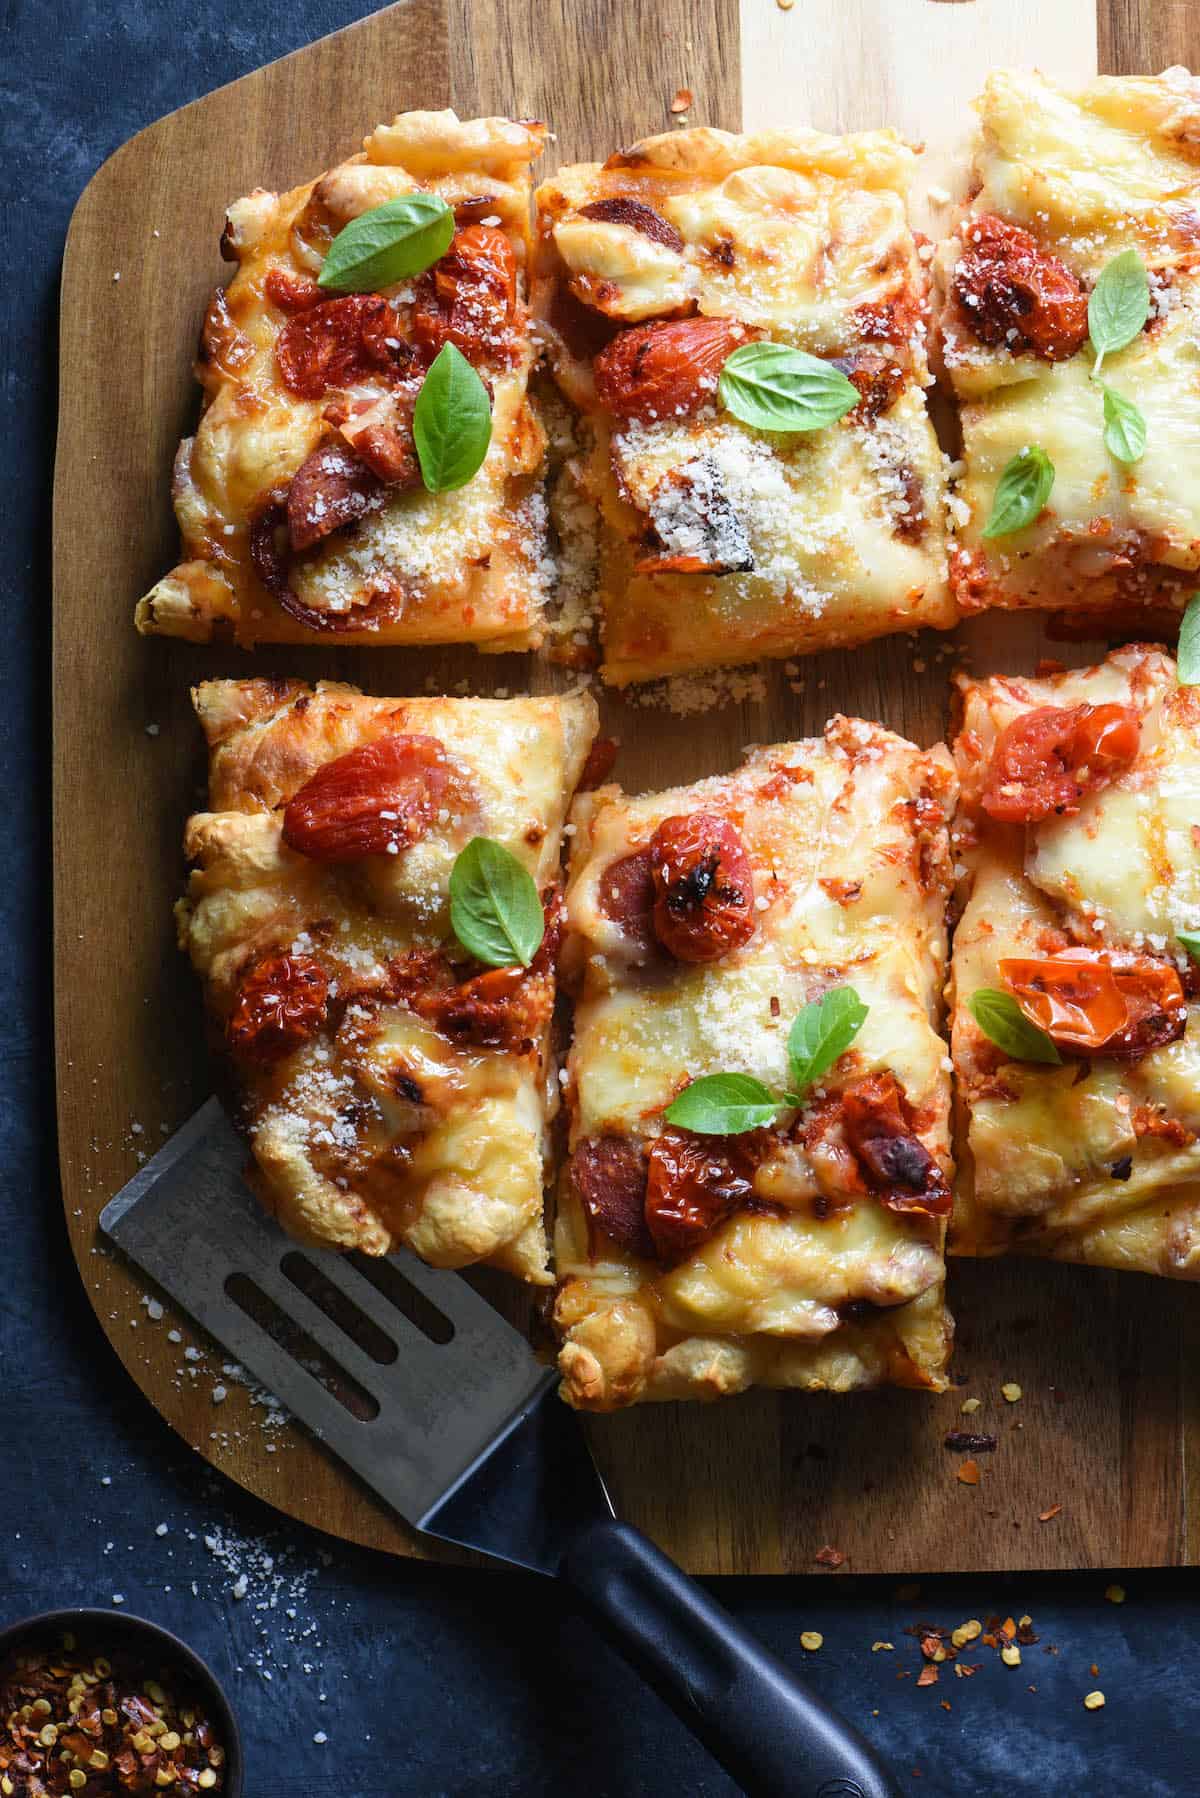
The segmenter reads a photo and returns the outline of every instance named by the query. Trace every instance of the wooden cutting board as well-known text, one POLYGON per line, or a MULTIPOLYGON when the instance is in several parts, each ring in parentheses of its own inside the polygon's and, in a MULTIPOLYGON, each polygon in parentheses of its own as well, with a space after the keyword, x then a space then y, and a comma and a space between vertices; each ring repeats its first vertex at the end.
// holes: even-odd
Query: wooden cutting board
MULTIPOLYGON (((543 117, 558 135, 547 163, 597 156, 671 123, 675 91, 691 89, 690 120, 723 126, 807 124, 833 131, 890 123, 941 150, 967 128, 966 102, 993 64, 1031 62, 1066 78, 1200 62, 1200 15, 1184 0, 990 0, 794 0, 635 0, 407 0, 162 119, 118 150, 91 182, 74 215, 64 267, 54 606, 56 1015, 62 1188, 75 1255, 101 1323, 133 1379, 183 1437, 223 1471, 285 1512, 349 1539, 408 1555, 421 1552, 404 1529, 297 1428, 266 1438, 241 1387, 214 1410, 219 1353, 194 1377, 182 1352, 194 1338, 184 1318, 148 1316, 138 1279, 96 1248, 100 1206, 207 1093, 198 992, 174 946, 169 907, 182 882, 181 824, 203 791, 203 763, 186 691, 197 677, 270 670, 353 679, 373 692, 549 687, 557 675, 530 658, 311 649, 246 654, 136 638, 133 602, 176 557, 168 490, 171 455, 198 408, 189 368, 206 299, 224 272, 216 249, 226 202, 258 184, 284 188, 344 157, 376 122, 410 106, 543 117)), ((592 1424, 592 1441, 619 1508, 696 1573, 810 1570, 822 1544, 836 1545, 859 1572, 1183 1564, 1196 1558, 1200 1512, 1188 1493, 1199 1446, 1197 1293, 1167 1282, 1031 1263, 951 1266, 961 1389, 936 1400, 896 1392, 838 1399, 756 1394, 720 1407, 658 1406, 592 1424), (984 1400, 970 1424, 1001 1436, 976 1489, 960 1484, 942 1442, 968 1392, 984 1400), (1015 1406, 999 1396, 1006 1380, 1023 1388, 1015 1406)), ((625 744, 619 774, 635 790, 731 767, 745 744, 809 735, 835 710, 861 713, 927 743, 943 732, 947 670, 964 648, 976 669, 1031 666, 1040 642, 1031 621, 988 617, 952 639, 893 640, 806 663, 804 695, 793 694, 777 665, 764 669, 768 697, 686 720, 610 697, 604 725, 625 744)))

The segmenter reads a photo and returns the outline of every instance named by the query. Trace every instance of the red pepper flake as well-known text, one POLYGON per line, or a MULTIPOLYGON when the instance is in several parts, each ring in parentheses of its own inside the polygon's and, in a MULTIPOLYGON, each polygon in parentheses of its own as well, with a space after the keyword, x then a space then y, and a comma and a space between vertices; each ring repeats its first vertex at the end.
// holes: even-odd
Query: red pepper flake
POLYGON ((937 1682, 939 1678, 939 1670, 937 1666, 931 1664, 923 1667, 918 1675, 917 1682, 918 1687, 925 1687, 937 1682))
POLYGON ((945 1711, 950 1712, 952 1708, 950 1702, 946 1700, 940 1701, 942 1707, 945 1711))
POLYGON ((820 1548, 814 1557, 815 1562, 820 1565, 836 1569, 842 1566, 847 1558, 843 1552, 834 1547, 827 1545, 820 1548))
POLYGON ((956 1469, 956 1477, 959 1482, 972 1486, 977 1486, 980 1482, 980 1471, 978 1465, 974 1459, 967 1459, 956 1469))
POLYGON ((679 87, 670 103, 671 114, 678 115, 686 112, 693 102, 693 93, 689 88, 679 87))
POLYGON ((1044 1523, 1051 1520, 1061 1513, 1062 1509, 1062 1504, 1055 1504, 1050 1507, 1039 1514, 1039 1521, 1044 1523))

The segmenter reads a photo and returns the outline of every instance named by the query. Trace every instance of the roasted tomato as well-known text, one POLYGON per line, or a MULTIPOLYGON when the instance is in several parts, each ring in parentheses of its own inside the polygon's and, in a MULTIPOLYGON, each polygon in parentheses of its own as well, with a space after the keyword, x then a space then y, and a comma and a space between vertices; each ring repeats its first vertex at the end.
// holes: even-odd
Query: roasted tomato
POLYGON ((357 748, 322 766, 297 792, 284 810, 283 839, 290 848, 314 861, 339 863, 407 849, 422 838, 455 785, 455 772, 439 740, 419 734, 396 734, 357 748))
POLYGON ((290 315, 309 310, 325 301, 329 296, 316 281, 309 277, 295 273, 279 266, 274 266, 269 271, 264 282, 265 296, 276 306, 290 315))
POLYGON ((287 515, 289 542, 293 552, 303 551, 334 531, 362 517, 379 486, 377 478, 350 449, 336 442, 326 441, 314 449, 297 470, 288 490, 287 515))
POLYGON ((712 963, 747 942, 755 931, 754 884, 750 860, 740 836, 731 824, 713 815, 699 812, 669 817, 659 825, 650 844, 650 862, 655 894, 653 921, 658 941, 679 960, 691 963, 712 963))
POLYGON ((533 1054, 538 1048, 555 1003, 553 975, 560 941, 563 911, 560 891, 556 888, 543 895, 544 931, 541 945, 528 968, 518 965, 490 968, 464 978, 442 950, 413 950, 389 963, 388 999, 402 1001, 449 1039, 481 1048, 500 1048, 515 1054, 533 1054))
POLYGON ((645 1219, 658 1259, 667 1266, 680 1261, 703 1245, 722 1223, 753 1197, 754 1143, 745 1137, 711 1138, 669 1128, 654 1140, 650 1151, 645 1196, 645 1219))
POLYGON ((998 965, 1000 975, 1026 1017, 1049 1035, 1056 1045, 1074 1054, 1137 1057, 1180 1038, 1186 1029, 1187 1009, 1180 977, 1173 965, 1150 956, 1079 947, 1038 959, 1002 959, 998 965))
POLYGON ((845 1137, 872 1189, 886 1208, 900 1213, 917 1212, 937 1217, 946 1216, 951 1208, 951 1194, 940 1167, 914 1132, 912 1113, 899 1082, 890 1071, 865 1076, 848 1086, 840 1096, 845 1137))
POLYGON ((1002 732, 995 747, 980 804, 996 820, 1006 822, 1036 822, 1053 814, 1074 816, 1085 793, 1104 788, 1136 759, 1140 741, 1140 720, 1136 709, 1108 702, 1099 706, 1041 707, 1018 716, 1002 732))
POLYGON ((626 1252, 648 1260, 655 1255, 655 1244, 646 1221, 647 1164, 641 1145, 627 1136, 613 1134, 581 1140, 574 1151, 570 1165, 570 1179, 586 1215, 589 1228, 589 1254, 596 1259, 595 1229, 601 1230, 626 1252))
POLYGON ((963 316, 978 341, 991 346, 1006 343, 1015 349, 1027 349, 1053 363, 1071 357, 1088 336, 1088 298, 1082 283, 1060 260, 1041 251, 1033 235, 990 214, 971 221, 966 229, 966 246, 954 270, 953 291, 963 316))
POLYGON ((259 960, 242 982, 227 1024, 227 1039, 233 1054, 260 1067, 269 1067, 291 1053, 320 1030, 327 1018, 329 981, 324 968, 310 956, 279 954, 259 960))
POLYGON ((369 375, 387 375, 408 368, 412 353, 400 339, 397 317, 387 302, 378 294, 356 294, 325 301, 293 315, 275 340, 275 357, 284 385, 297 397, 316 401, 329 389, 345 387, 369 375))
POLYGON ((733 319, 697 317, 680 320, 640 325, 625 329, 595 357, 594 370, 596 393, 601 404, 619 418, 651 422, 658 419, 687 418, 713 399, 722 367, 733 350, 754 338, 751 329, 733 319))
POLYGON ((647 846, 609 864, 598 878, 597 905, 602 915, 617 924, 630 941, 647 950, 653 949, 655 941, 653 917, 656 893, 651 861, 651 851, 647 846))
POLYGON ((512 325, 517 305, 516 260, 512 246, 504 232, 494 227, 473 224, 456 232, 449 251, 417 283, 410 327, 413 341, 432 358, 450 341, 472 362, 509 363, 513 347, 512 325))

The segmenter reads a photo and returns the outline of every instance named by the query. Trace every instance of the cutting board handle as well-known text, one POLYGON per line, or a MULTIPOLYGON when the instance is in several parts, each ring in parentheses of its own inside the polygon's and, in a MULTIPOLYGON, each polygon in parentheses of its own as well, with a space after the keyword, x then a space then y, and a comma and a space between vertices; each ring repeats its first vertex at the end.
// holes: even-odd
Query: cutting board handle
POLYGON ((587 1526, 572 1540, 560 1574, 611 1641, 751 1798, 901 1798, 900 1788, 863 1737, 823 1703, 698 1585, 634 1527, 609 1518, 587 1526))

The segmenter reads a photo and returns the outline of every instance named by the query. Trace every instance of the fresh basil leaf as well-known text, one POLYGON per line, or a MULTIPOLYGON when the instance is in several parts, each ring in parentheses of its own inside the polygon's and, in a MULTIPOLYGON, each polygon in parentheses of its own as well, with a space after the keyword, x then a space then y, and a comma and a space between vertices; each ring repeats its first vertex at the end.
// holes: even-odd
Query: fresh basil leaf
POLYGON ((801 1103, 798 1097, 832 1066, 850 1045, 867 1017, 869 1009, 850 986, 839 986, 830 989, 818 999, 806 1005, 798 1014, 789 1033, 788 1050, 791 1080, 795 1091, 789 1095, 789 1102, 801 1103))
POLYGON ((471 364, 455 345, 447 343, 431 364, 417 397, 413 414, 413 434, 424 487, 433 493, 459 489, 472 479, 485 459, 491 438, 492 420, 488 392, 471 364))
POLYGON ((1019 531, 1035 520, 1048 500, 1055 478, 1054 466, 1045 451, 1037 444, 1023 449, 1008 462, 1001 475, 994 496, 991 515, 982 533, 984 538, 995 538, 1019 531))
POLYGON ((1103 268, 1089 299, 1088 310, 1089 334, 1097 358, 1092 371, 1094 377, 1099 374, 1105 355, 1126 347, 1142 329, 1149 315, 1149 287, 1146 268, 1138 252, 1130 248, 1115 257, 1103 268))
POLYGON ((456 857, 449 880, 451 926, 458 941, 471 955, 488 966, 529 965, 541 944, 545 926, 543 909, 535 882, 524 866, 502 845, 486 837, 474 837, 456 857))
POLYGON ((1013 1060, 1061 1065, 1062 1057, 1049 1036, 1022 1013, 1015 999, 1009 994, 996 989, 980 988, 968 999, 968 1006, 976 1022, 985 1035, 1013 1060))
POLYGON ((1200 592, 1192 596, 1184 613, 1180 627, 1177 651, 1177 683, 1182 686, 1200 685, 1200 592))
POLYGON ((1132 465, 1143 457, 1147 445, 1147 428, 1145 418, 1138 407, 1114 389, 1102 383, 1105 426, 1104 441, 1110 455, 1123 464, 1132 465))
POLYGON ((1176 932, 1179 942, 1194 961, 1200 962, 1200 933, 1186 932, 1176 932))
POLYGON ((769 342, 757 342, 738 346, 724 362, 718 384, 719 403, 743 423, 760 430, 794 433, 809 432, 836 422, 859 401, 859 392, 843 373, 830 363, 792 347, 769 342))
POLYGON ((718 1073, 693 1080, 667 1108, 664 1114, 668 1123, 702 1134, 737 1134, 773 1123, 780 1108, 768 1088, 752 1076, 736 1073, 718 1073))
POLYGON ((454 214, 444 200, 432 193, 414 192, 394 198, 359 215, 343 228, 331 243, 317 280, 320 287, 338 291, 373 292, 426 270, 448 250, 454 234, 454 214))

